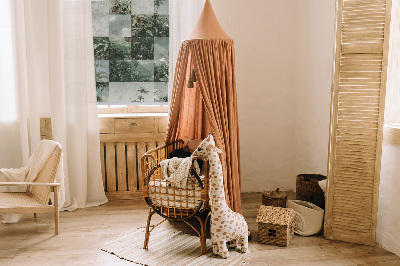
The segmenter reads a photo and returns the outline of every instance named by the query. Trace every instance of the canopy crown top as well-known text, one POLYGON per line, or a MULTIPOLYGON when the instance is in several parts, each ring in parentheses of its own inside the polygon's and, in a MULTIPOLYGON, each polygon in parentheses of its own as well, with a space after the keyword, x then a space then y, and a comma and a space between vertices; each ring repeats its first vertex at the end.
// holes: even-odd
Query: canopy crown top
POLYGON ((188 40, 195 39, 231 39, 225 32, 222 28, 218 21, 211 5, 210 0, 206 0, 202 11, 194 29, 189 36, 188 40))

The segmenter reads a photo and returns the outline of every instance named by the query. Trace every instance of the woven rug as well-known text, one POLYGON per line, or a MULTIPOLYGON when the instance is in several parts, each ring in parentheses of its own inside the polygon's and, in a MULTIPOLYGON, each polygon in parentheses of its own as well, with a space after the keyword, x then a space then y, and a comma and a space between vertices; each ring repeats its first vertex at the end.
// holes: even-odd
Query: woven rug
POLYGON ((105 243, 102 250, 117 256, 122 259, 140 264, 152 266, 157 265, 244 265, 249 258, 249 253, 244 254, 235 250, 230 250, 229 258, 225 259, 212 255, 211 240, 207 238, 207 251, 205 255, 201 255, 199 237, 189 235, 179 231, 161 227, 157 227, 150 234, 149 246, 148 250, 143 249, 143 245, 145 232, 145 228, 134 229, 122 234, 115 239, 105 243))

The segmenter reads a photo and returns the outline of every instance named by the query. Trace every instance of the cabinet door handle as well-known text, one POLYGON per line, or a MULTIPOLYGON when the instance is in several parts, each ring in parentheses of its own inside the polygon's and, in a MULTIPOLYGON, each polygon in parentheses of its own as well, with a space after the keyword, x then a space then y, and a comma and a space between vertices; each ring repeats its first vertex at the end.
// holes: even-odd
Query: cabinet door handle
POLYGON ((139 125, 136 123, 130 123, 129 126, 134 126, 132 127, 137 126, 139 125))

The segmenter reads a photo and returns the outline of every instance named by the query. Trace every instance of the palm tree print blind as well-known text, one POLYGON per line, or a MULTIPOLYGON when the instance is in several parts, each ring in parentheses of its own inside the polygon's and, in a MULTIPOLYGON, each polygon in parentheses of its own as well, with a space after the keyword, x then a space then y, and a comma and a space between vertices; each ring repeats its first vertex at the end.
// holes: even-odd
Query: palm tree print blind
POLYGON ((169 55, 169 4, 167 0, 92 0, 93 41, 95 62, 97 101, 100 104, 166 104, 168 100, 168 77, 169 55))

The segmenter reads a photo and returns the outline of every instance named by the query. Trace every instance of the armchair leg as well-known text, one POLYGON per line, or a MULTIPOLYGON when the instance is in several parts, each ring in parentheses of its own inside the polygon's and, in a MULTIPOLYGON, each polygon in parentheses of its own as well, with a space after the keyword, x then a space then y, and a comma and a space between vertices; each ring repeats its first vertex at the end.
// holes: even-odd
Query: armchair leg
POLYGON ((54 212, 55 226, 55 234, 58 235, 59 233, 59 214, 58 197, 58 187, 54 187, 54 204, 55 208, 54 212))
POLYGON ((150 234, 149 230, 151 218, 152 216, 155 212, 150 208, 149 214, 147 222, 145 237, 144 243, 144 247, 142 248, 147 249, 148 249, 148 246, 150 234))

